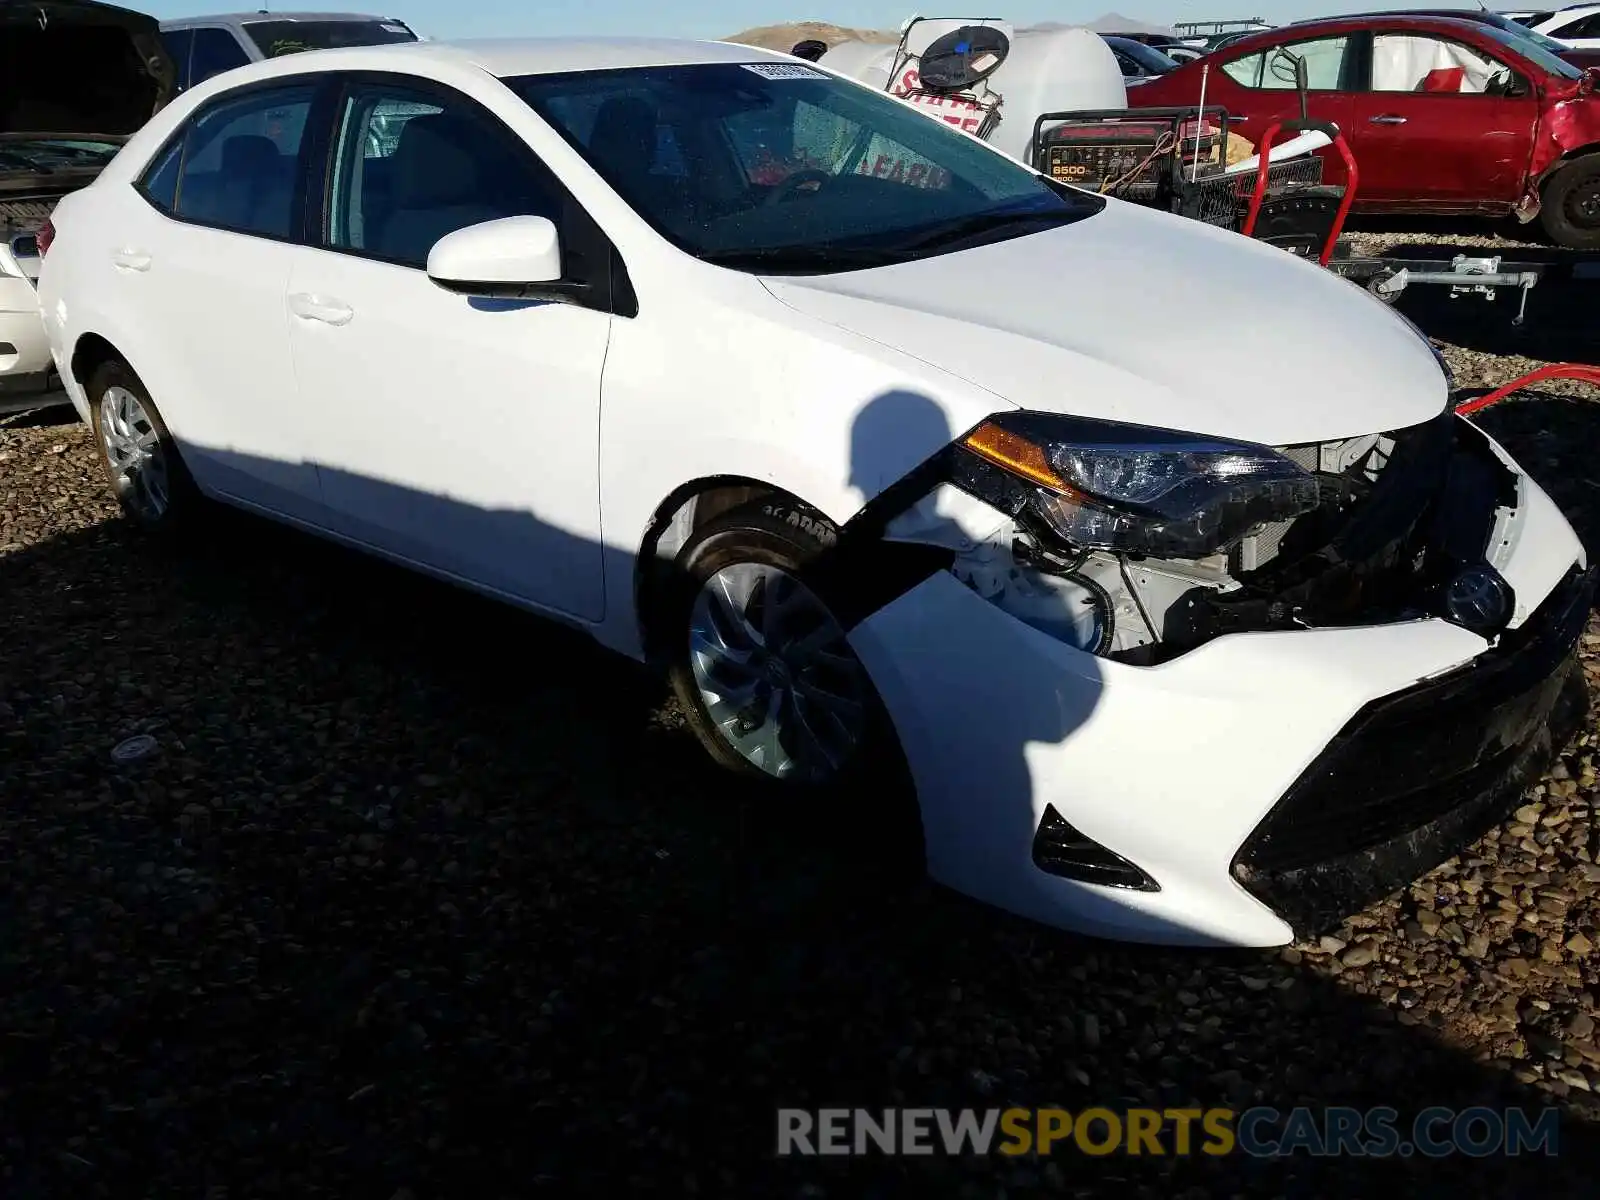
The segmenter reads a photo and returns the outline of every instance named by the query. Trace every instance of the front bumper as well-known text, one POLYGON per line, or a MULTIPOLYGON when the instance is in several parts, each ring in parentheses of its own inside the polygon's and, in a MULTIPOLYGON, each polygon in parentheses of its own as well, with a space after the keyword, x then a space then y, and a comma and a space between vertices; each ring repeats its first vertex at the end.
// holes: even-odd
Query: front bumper
POLYGON ((1493 651, 1485 638, 1438 618, 1372 625, 1226 634, 1158 666, 1138 667, 1090 655, 1018 621, 941 570, 855 626, 850 638, 890 711, 918 791, 929 873, 957 891, 1050 925, 1122 940, 1194 945, 1277 946, 1351 912, 1445 859, 1501 817, 1566 737, 1583 693, 1568 663, 1588 608, 1592 580, 1575 533, 1540 488, 1520 472, 1522 521, 1497 552, 1496 565, 1516 591, 1519 620, 1493 651), (1057 836, 1104 847, 1103 870, 1064 878, 1038 850, 1041 827, 1057 836), (1118 862, 1133 866, 1135 879, 1112 883, 1118 862))
POLYGON ((1233 862, 1233 875, 1254 895, 1286 918, 1301 937, 1317 935, 1446 859, 1503 819, 1579 728, 1588 708, 1587 686, 1575 649, 1594 601, 1596 570, 1574 570, 1524 625, 1466 667, 1365 706, 1295 782, 1243 846, 1233 862))

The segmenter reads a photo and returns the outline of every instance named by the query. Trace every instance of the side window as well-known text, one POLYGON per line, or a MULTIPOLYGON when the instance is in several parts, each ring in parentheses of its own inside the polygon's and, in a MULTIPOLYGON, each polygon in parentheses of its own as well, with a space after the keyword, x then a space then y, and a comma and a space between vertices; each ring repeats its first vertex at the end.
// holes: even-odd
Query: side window
POLYGON ((308 85, 252 92, 214 103, 191 121, 186 137, 176 196, 177 217, 240 232, 280 238, 291 238, 296 232, 294 203, 302 137, 315 90, 308 85))
POLYGON ((194 86, 219 73, 244 65, 249 61, 245 52, 231 32, 221 27, 203 27, 195 29, 191 60, 189 85, 194 86))
POLYGON ((1440 94, 1506 94, 1515 78, 1510 69, 1473 48, 1460 43, 1432 36, 1379 34, 1373 38, 1371 90, 1375 92, 1406 92, 1440 94))
POLYGON ((139 181, 138 188, 148 199, 164 212, 170 215, 176 213, 178 185, 185 140, 181 137, 176 139, 149 165, 139 181))
POLYGON ((562 193, 554 180, 519 139, 469 102, 376 85, 353 90, 346 99, 338 136, 327 237, 328 246, 422 268, 434 243, 449 233, 482 222, 517 215, 538 215, 562 222, 562 193))
POLYGON ((1222 69, 1233 80, 1244 87, 1266 90, 1292 90, 1297 87, 1295 58, 1304 59, 1308 90, 1338 90, 1347 87, 1346 64, 1350 57, 1350 38, 1341 36, 1286 44, 1251 53, 1223 64, 1222 69))
POLYGON ((188 28, 169 31, 163 31, 160 35, 165 51, 174 63, 177 89, 181 92, 190 86, 190 59, 193 42, 193 30, 188 28))

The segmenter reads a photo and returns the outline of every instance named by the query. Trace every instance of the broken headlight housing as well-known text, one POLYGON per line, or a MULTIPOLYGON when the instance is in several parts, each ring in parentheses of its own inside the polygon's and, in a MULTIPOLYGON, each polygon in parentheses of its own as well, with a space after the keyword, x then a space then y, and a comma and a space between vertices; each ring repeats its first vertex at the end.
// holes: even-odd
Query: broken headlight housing
POLYGON ((1017 516, 1025 511, 1072 548, 1180 559, 1202 558, 1230 546, 1260 524, 1291 519, 1318 506, 1318 484, 1313 474, 1269 447, 1168 430, 1050 414, 1019 412, 993 415, 957 443, 982 466, 962 473, 967 489, 1017 516))

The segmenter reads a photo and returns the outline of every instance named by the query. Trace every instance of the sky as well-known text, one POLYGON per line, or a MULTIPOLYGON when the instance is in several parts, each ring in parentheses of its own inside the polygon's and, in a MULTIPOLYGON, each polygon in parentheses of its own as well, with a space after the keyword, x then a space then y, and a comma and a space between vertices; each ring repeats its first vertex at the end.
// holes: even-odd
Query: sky
MULTIPOLYGON (((592 34, 718 38, 760 25, 815 19, 851 27, 893 29, 916 10, 903 0, 668 0, 590 0, 586 3, 541 4, 502 0, 375 0, 381 14, 403 19, 422 36, 442 38, 592 34)), ((1381 8, 1414 6, 1399 0, 1264 0, 1198 5, 1191 0, 1056 0, 1017 0, 993 7, 993 15, 1021 24, 1043 21, 1089 21, 1109 12, 1157 23, 1189 19, 1260 17, 1272 23, 1381 8)), ((251 0, 231 8, 226 0, 118 0, 128 7, 140 8, 164 19, 248 8, 251 0)), ((368 11, 362 0, 320 4, 317 0, 284 0, 276 6, 282 11, 341 10, 368 11)), ((962 15, 959 3, 929 9, 925 15, 962 15)), ((1461 6, 1461 0, 1426 0, 1431 6, 1461 6)))

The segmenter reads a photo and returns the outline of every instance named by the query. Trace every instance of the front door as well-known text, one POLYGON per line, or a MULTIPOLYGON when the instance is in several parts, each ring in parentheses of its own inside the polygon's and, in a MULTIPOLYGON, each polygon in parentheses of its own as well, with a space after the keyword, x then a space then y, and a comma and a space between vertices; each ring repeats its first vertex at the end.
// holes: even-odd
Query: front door
POLYGON ((1361 199, 1388 206, 1466 209, 1514 204, 1521 195, 1539 119, 1539 104, 1528 81, 1506 64, 1471 45, 1431 34, 1378 32, 1373 38, 1370 88, 1353 96, 1351 143, 1361 174, 1361 199))
POLYGON ((571 203, 529 148, 488 112, 463 96, 400 81, 352 83, 340 101, 322 246, 299 251, 288 281, 286 318, 306 416, 316 426, 315 455, 330 523, 343 535, 511 597, 584 620, 599 620, 604 610, 598 494, 600 382, 612 317, 576 304, 475 299, 445 291, 426 276, 427 254, 438 239, 460 228, 511 215, 544 215, 556 221, 570 260, 571 203))

